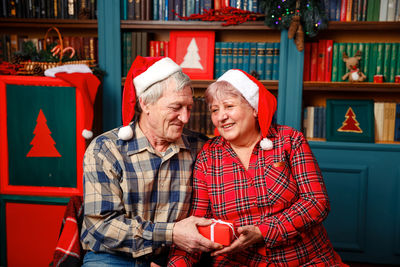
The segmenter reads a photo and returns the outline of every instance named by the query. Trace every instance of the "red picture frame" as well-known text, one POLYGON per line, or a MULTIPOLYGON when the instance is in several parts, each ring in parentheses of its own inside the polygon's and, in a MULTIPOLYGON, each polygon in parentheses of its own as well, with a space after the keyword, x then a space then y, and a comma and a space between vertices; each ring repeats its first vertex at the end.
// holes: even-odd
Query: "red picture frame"
POLYGON ((201 79, 209 80, 213 79, 214 67, 214 57, 215 35, 215 31, 170 31, 170 40, 169 55, 176 63, 182 67, 184 73, 185 73, 192 79, 202 80, 201 79))
POLYGON ((72 187, 52 186, 10 185, 9 166, 9 151, 7 123, 7 104, 6 89, 7 85, 40 86, 57 88, 58 87, 71 87, 71 85, 60 79, 47 77, 25 76, 0 76, 0 147, 2 148, 0 151, 0 194, 20 195, 43 196, 61 196, 66 197, 76 195, 82 195, 83 191, 83 170, 82 165, 84 154, 86 147, 86 142, 81 133, 84 126, 84 106, 81 94, 76 94, 76 150, 76 186, 72 187))

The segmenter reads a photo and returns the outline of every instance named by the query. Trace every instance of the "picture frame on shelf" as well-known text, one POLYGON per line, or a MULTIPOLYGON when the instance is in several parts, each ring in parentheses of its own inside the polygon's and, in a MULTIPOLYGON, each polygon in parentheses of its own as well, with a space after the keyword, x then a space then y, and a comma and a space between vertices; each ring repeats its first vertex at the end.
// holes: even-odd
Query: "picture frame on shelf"
POLYGON ((215 31, 170 31, 170 40, 169 55, 176 63, 182 67, 184 73, 185 73, 192 79, 203 80, 209 80, 213 79, 214 65, 214 55, 215 35, 215 31))
POLYGON ((374 123, 374 101, 372 100, 335 99, 327 99, 326 104, 326 137, 327 141, 359 142, 373 143, 375 130, 374 123))

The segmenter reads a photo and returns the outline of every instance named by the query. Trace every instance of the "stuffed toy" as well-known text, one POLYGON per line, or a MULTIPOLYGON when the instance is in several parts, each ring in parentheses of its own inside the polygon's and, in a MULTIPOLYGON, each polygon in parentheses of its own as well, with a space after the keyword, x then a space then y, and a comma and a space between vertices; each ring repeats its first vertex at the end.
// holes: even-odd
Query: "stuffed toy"
POLYGON ((354 56, 353 57, 349 57, 344 51, 343 54, 343 60, 346 64, 346 69, 347 67, 348 71, 344 76, 343 74, 342 80, 344 80, 348 79, 349 82, 360 82, 365 81, 366 77, 361 71, 359 68, 359 62, 361 59, 361 51, 358 50, 354 56))

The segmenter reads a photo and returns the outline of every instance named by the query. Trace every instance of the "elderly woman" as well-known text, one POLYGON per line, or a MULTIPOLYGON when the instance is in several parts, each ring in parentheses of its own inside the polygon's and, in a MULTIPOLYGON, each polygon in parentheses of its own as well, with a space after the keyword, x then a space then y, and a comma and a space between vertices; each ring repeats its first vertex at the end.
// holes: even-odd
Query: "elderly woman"
MULTIPOLYGON (((241 70, 233 69, 223 74, 217 81, 209 86, 205 93, 205 97, 210 109, 212 121, 220 135, 207 142, 199 153, 194 172, 193 215, 235 222, 238 236, 230 245, 212 253, 214 266, 346 266, 334 250, 322 222, 327 216, 330 208, 327 193, 319 167, 306 140, 301 132, 287 126, 271 125, 272 118, 276 108, 276 99, 258 80, 241 70)), ((176 248, 171 252, 169 266, 189 266, 196 262, 199 257, 198 253, 189 254, 176 248)))

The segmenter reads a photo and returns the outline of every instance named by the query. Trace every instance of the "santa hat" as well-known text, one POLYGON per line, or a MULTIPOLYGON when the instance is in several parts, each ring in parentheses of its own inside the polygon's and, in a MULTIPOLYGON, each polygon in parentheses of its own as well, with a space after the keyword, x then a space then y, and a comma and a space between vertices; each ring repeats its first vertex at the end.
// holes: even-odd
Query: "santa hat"
POLYGON ((118 137, 123 140, 130 140, 133 136, 133 131, 129 124, 133 119, 135 111, 136 95, 140 96, 144 92, 152 85, 165 79, 175 73, 181 70, 180 66, 176 64, 173 60, 167 57, 147 57, 137 56, 130 69, 127 75, 124 87, 122 106, 122 114, 123 126, 118 133, 118 137))
POLYGON ((82 135, 85 139, 89 139, 93 137, 92 126, 93 121, 94 113, 93 107, 97 92, 100 82, 96 76, 92 74, 92 72, 88 66, 84 64, 68 64, 49 69, 44 72, 45 76, 54 77, 60 78, 75 87, 82 98, 84 107, 84 128, 82 131, 82 135))
POLYGON ((273 147, 272 141, 267 138, 268 131, 270 127, 272 120, 274 114, 276 110, 277 104, 275 96, 270 93, 264 86, 264 85, 252 76, 245 72, 241 70, 237 69, 231 69, 224 73, 217 81, 225 81, 229 83, 235 87, 243 96, 258 113, 258 120, 261 132, 263 138, 260 144, 261 148, 265 150, 271 150, 273 147))

